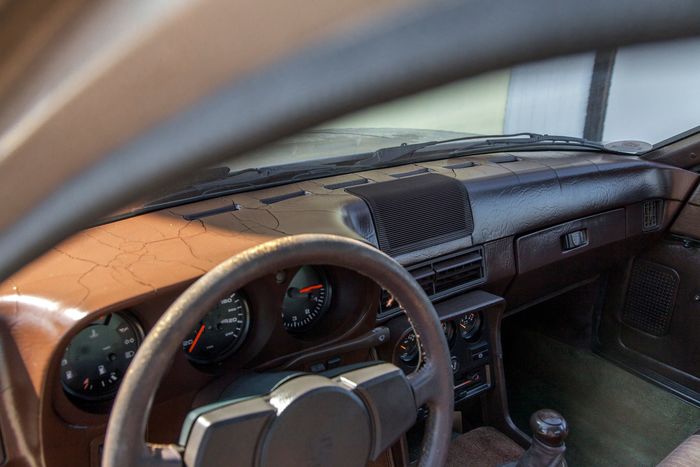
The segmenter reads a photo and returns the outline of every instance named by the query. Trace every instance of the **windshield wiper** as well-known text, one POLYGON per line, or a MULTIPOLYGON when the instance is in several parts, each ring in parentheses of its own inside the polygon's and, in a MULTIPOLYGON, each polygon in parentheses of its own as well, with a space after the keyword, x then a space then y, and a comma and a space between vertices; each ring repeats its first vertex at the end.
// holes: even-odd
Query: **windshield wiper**
POLYGON ((443 140, 401 145, 379 149, 373 152, 356 154, 326 159, 321 162, 296 163, 260 168, 253 168, 232 172, 226 167, 211 168, 197 172, 190 178, 183 181, 178 190, 172 191, 149 202, 135 212, 146 212, 194 201, 232 194, 254 188, 262 188, 327 176, 341 175, 358 171, 389 167, 405 163, 417 163, 443 158, 450 158, 506 149, 513 150, 538 149, 544 146, 573 146, 599 151, 606 151, 603 145, 583 138, 532 133, 517 133, 506 135, 475 135, 443 140))
POLYGON ((538 149, 551 146, 572 146, 589 150, 603 151, 629 155, 629 153, 608 150, 603 144, 578 137, 539 134, 530 132, 505 135, 478 135, 462 137, 445 140, 398 146, 378 150, 363 158, 357 160, 353 165, 353 169, 360 170, 385 167, 405 163, 419 163, 441 158, 445 159, 507 149, 512 150, 538 149))
MULTIPOLYGON (((603 144, 582 138, 576 137, 530 133, 515 133, 517 134, 501 135, 473 136, 428 143, 414 153, 430 154, 437 153, 442 157, 448 158, 506 149, 512 150, 535 149, 552 146, 571 146, 599 151, 607 151, 603 144), (466 144, 457 144, 465 141, 466 144)), ((422 157, 415 157, 416 160, 422 157)))

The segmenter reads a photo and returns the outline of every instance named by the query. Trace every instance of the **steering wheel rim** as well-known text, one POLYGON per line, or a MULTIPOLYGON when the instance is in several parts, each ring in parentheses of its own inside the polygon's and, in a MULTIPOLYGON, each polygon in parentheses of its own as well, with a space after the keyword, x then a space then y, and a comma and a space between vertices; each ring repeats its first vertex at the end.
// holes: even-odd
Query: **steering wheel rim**
POLYGON ((420 460, 420 466, 443 465, 446 459, 452 427, 453 393, 449 352, 438 316, 428 297, 412 276, 394 259, 367 244, 340 236, 321 234, 304 234, 272 240, 227 259, 204 275, 173 302, 146 337, 128 369, 115 400, 108 424, 103 454, 104 466, 175 464, 181 463, 181 448, 176 445, 157 446, 145 442, 147 421, 156 391, 179 344, 221 297, 232 290, 238 290, 254 280, 292 265, 317 264, 336 266, 351 269, 371 279, 391 293, 402 306, 421 341, 424 353, 423 367, 407 378, 413 393, 416 408, 425 404, 429 408, 420 460))

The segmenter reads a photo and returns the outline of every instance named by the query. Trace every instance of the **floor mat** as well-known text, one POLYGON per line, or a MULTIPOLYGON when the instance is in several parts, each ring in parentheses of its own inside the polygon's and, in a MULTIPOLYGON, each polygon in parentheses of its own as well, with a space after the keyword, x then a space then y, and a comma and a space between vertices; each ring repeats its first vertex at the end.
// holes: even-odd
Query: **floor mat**
POLYGON ((566 457, 570 467, 605 466, 654 466, 686 438, 700 427, 700 409, 637 377, 596 355, 584 350, 574 348, 537 333, 522 330, 506 341, 505 364, 511 414, 516 424, 529 434, 528 420, 531 414, 540 408, 550 408, 559 411, 568 421, 570 428, 566 457))
POLYGON ((512 440, 492 427, 480 427, 459 436, 453 440, 449 450, 448 457, 445 467, 494 467, 518 460, 522 455, 524 450, 512 440))

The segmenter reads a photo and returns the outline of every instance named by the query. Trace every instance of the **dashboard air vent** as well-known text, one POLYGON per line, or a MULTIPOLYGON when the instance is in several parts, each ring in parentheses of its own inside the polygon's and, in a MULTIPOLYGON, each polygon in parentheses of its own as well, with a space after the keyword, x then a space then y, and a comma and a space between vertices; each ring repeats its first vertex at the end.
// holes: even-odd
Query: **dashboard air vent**
POLYGON ((333 190, 342 189, 365 184, 369 183, 369 180, 365 178, 357 178, 359 179, 354 179, 342 182, 331 184, 324 185, 324 189, 325 188, 329 190, 333 190))
POLYGON ((473 251, 463 255, 435 264, 435 280, 434 285, 435 289, 435 293, 439 293, 452 290, 466 284, 471 284, 483 278, 483 265, 482 256, 480 251, 473 251))
MULTIPOLYGON (((483 252, 480 247, 454 253, 410 266, 407 268, 432 301, 436 301, 480 284, 484 282, 486 277, 485 267, 483 259, 483 252)), ((380 315, 398 311, 398 305, 387 291, 382 291, 380 315)))
POLYGON ((420 168, 415 170, 407 172, 391 174, 392 177, 397 178, 402 178, 429 173, 431 171, 427 168, 420 168))
POLYGON ((276 203, 287 200, 308 195, 309 193, 304 190, 298 190, 298 191, 287 193, 280 195, 262 199, 260 199, 260 202, 267 205, 275 204, 276 203))
POLYGON ((443 166, 443 168, 448 169, 457 169, 470 168, 479 165, 474 162, 470 161, 465 161, 467 162, 461 162, 447 165, 443 166))
POLYGON ((663 205, 663 200, 648 200, 643 203, 643 230, 647 231, 656 229, 660 224, 661 213, 663 205))
POLYGON ((521 159, 511 154, 504 154, 500 155, 494 156, 488 159, 489 162, 499 164, 504 164, 508 163, 517 162, 521 159))

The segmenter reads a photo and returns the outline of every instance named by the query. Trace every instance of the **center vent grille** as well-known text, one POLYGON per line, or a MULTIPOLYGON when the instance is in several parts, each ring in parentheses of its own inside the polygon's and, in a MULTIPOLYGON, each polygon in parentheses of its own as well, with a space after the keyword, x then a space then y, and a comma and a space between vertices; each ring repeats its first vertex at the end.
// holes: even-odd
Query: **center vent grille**
MULTIPOLYGON (((465 290, 485 282, 486 274, 483 258, 483 250, 479 248, 469 249, 410 266, 407 269, 430 298, 435 301, 465 290)), ((399 306, 387 291, 382 291, 380 311, 380 316, 398 311, 399 306)))

